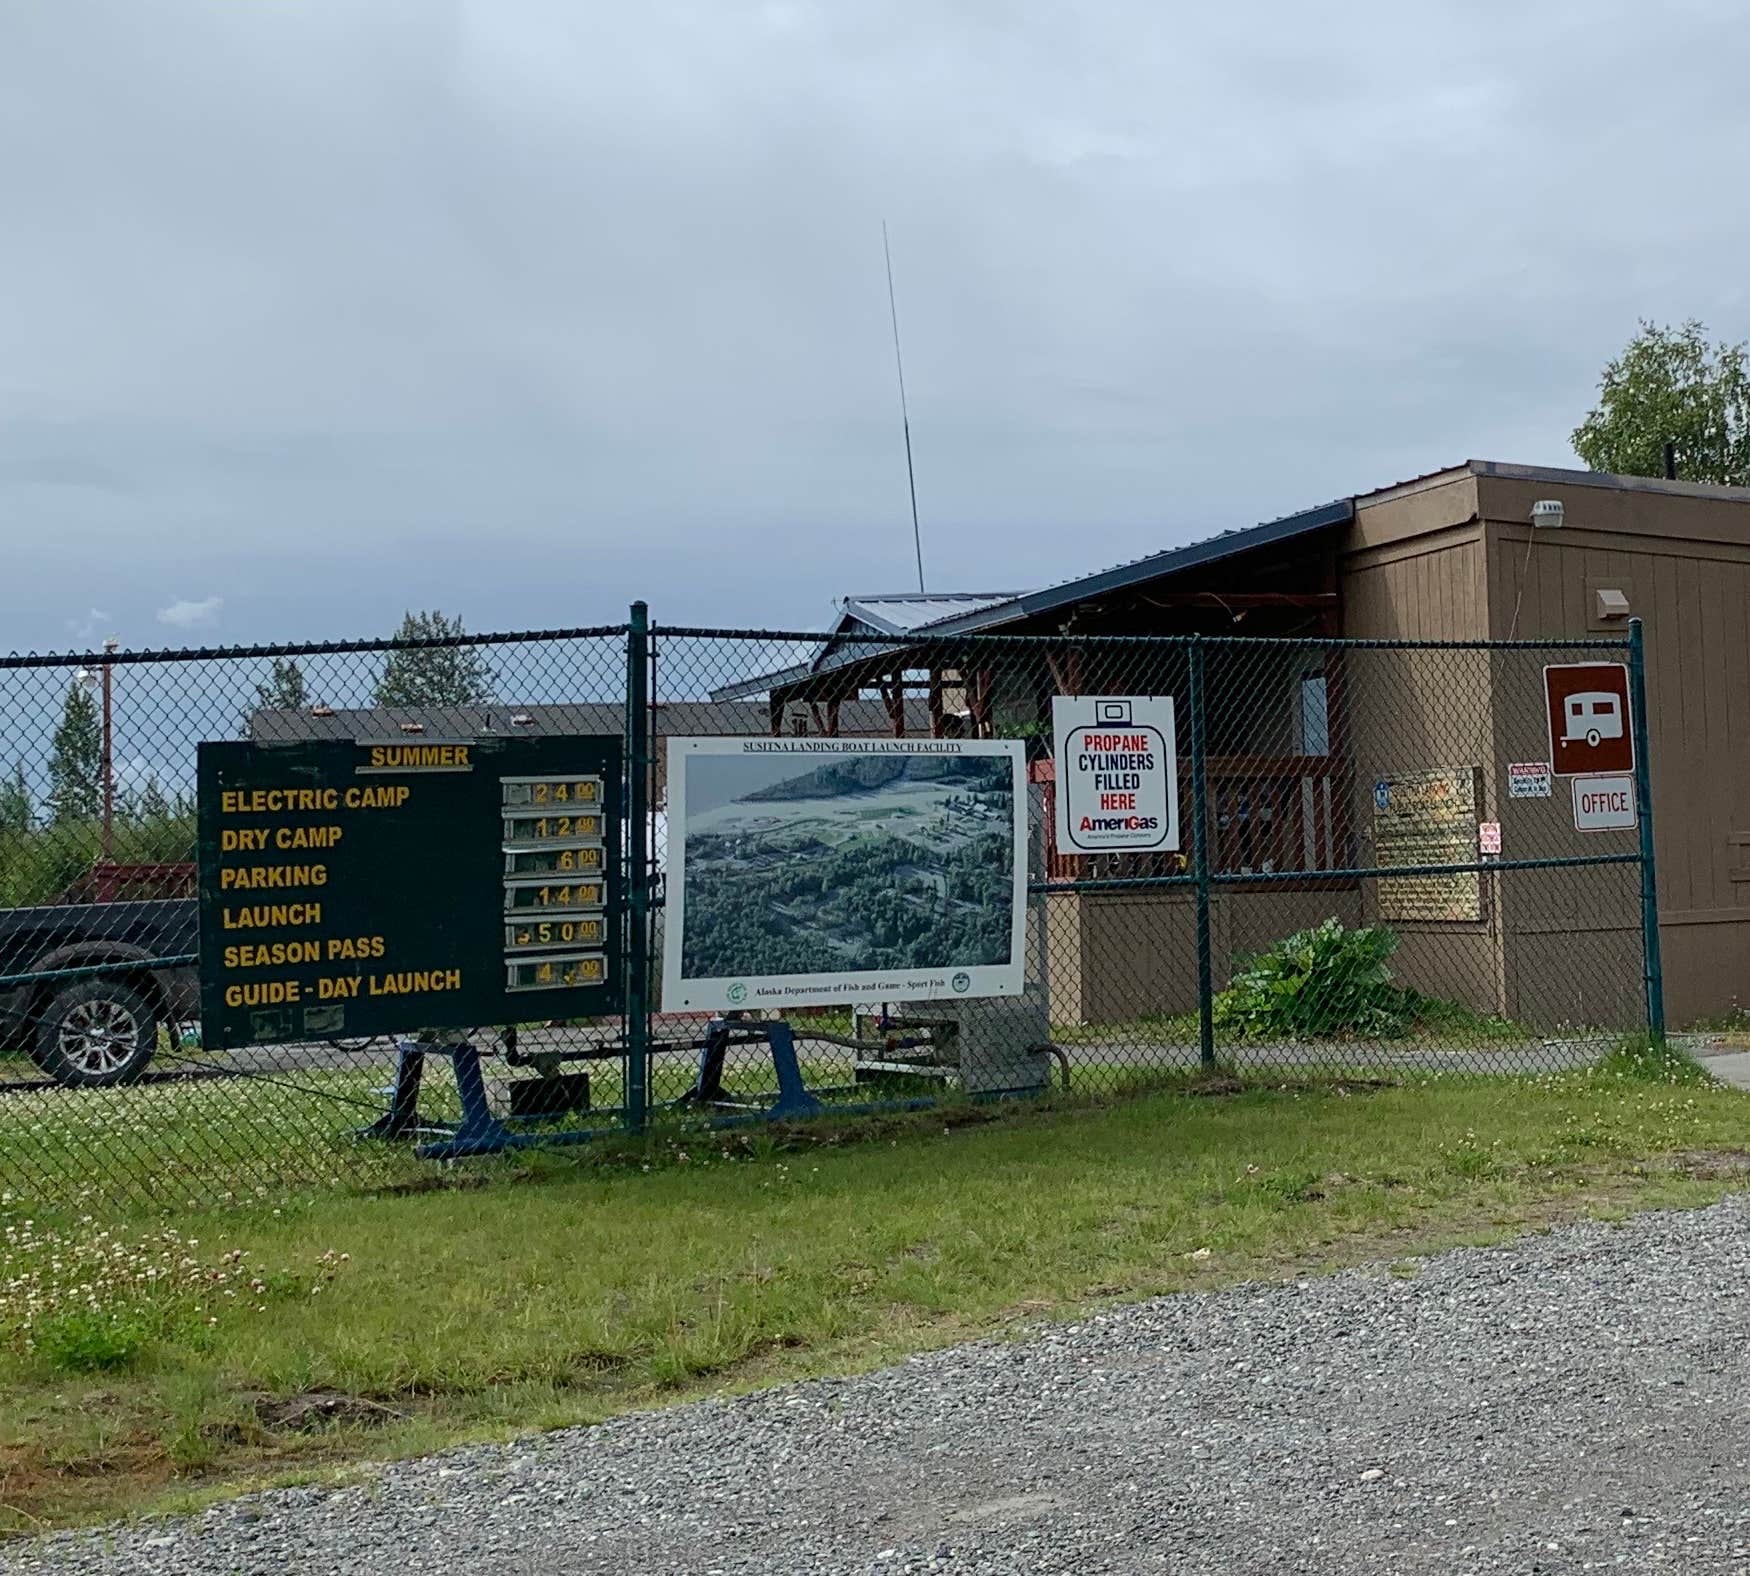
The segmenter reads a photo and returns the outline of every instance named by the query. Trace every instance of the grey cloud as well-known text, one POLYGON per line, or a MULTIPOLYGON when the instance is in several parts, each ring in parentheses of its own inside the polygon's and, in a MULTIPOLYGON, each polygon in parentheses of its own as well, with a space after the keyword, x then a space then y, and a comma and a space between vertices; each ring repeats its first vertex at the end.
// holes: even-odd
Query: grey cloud
POLYGON ((1750 140, 1741 87, 1750 53, 1736 0, 1645 8, 1622 0, 1226 7, 807 4, 580 6, 559 0, 326 0, 275 8, 209 0, 0 6, 0 434, 0 515, 14 572, 0 579, 1 644, 48 644, 59 631, 42 610, 97 596, 135 644, 189 583, 224 597, 227 633, 274 638, 390 627, 407 604, 458 606, 474 626, 612 620, 639 594, 663 617, 819 623, 835 594, 906 586, 911 545, 880 255, 880 219, 892 226, 928 564, 940 588, 1036 583, 1475 454, 1560 463, 1600 367, 1644 313, 1750 334, 1742 274, 1750 214, 1735 196, 1750 140))

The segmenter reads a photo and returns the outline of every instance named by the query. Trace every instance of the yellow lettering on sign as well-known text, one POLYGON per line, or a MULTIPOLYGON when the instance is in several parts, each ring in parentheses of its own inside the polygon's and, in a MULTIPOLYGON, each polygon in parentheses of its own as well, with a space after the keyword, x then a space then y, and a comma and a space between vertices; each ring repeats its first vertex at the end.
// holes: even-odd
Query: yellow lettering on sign
POLYGON ((380 958, 385 955, 385 941, 383 935, 367 935, 355 937, 329 937, 326 944, 328 960, 352 960, 380 958))
MULTIPOLYGON (((273 830, 274 847, 281 850, 328 849, 336 847, 342 839, 343 831, 339 825, 319 825, 315 826, 281 826, 273 830)), ((240 835, 258 835, 263 841, 254 845, 242 844, 237 846, 264 848, 268 830, 264 829, 258 834, 245 832, 240 835)), ((221 836, 228 838, 233 834, 227 829, 221 836)))
POLYGON ((322 907, 318 902, 286 905, 262 905, 222 909, 222 925, 224 929, 271 928, 321 924, 322 907))
POLYGON ((461 989, 461 969, 442 970, 397 972, 369 977, 367 994, 373 996, 427 994, 461 989))
POLYGON ((228 1007, 252 1007, 277 1004, 295 1003, 302 1000, 300 983, 294 980, 230 985, 226 987, 224 999, 228 1007))
POLYGON ((333 788, 271 788, 222 791, 220 796, 221 812, 227 814, 258 814, 291 811, 332 811, 338 807, 339 800, 338 791, 333 788))
POLYGON ((369 748, 369 767, 374 770, 458 769, 471 767, 468 745, 380 745, 369 748))
POLYGON ((350 787, 345 790, 343 800, 346 809, 371 809, 398 808, 406 803, 411 794, 411 789, 404 785, 382 785, 378 786, 350 787))
POLYGON ((278 942, 267 944, 226 946, 223 950, 224 967, 228 969, 283 966, 293 964, 320 962, 320 943, 313 941, 278 942))
POLYGON ((327 866, 319 865, 288 865, 225 867, 220 870, 220 889, 251 890, 274 889, 314 885, 325 885, 327 881, 327 866))

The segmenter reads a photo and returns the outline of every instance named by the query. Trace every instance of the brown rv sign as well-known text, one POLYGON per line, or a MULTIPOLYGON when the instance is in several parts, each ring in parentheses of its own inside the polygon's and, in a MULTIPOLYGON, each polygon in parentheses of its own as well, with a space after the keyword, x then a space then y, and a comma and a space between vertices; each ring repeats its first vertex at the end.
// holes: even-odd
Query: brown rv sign
POLYGON ((1632 773, 1634 766, 1633 736, 1627 665, 1608 663, 1546 665, 1544 672, 1552 771, 1558 777, 1632 773))

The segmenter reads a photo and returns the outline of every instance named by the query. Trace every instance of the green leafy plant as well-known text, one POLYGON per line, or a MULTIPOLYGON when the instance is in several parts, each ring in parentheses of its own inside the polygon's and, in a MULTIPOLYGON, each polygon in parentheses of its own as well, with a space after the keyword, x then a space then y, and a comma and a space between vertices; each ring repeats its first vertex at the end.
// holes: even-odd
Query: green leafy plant
POLYGON ((1625 1036, 1600 1063, 1597 1070, 1601 1076, 1621 1081, 1681 1085, 1707 1085, 1713 1082, 1711 1074, 1684 1049, 1645 1034, 1625 1036))
POLYGON ((34 1355, 61 1373, 93 1373, 128 1368, 154 1343, 173 1342, 186 1350, 202 1341, 225 1319, 266 1316, 274 1304, 320 1294, 341 1272, 349 1256, 329 1249, 299 1273, 271 1272, 257 1265, 243 1248, 201 1254, 199 1239, 166 1227, 138 1237, 84 1217, 76 1225, 54 1226, 18 1214, 10 1194, 0 1194, 0 1244, 0 1350, 34 1355))
POLYGON ((1298 932, 1239 962, 1230 986, 1213 1000, 1216 1029, 1242 1039, 1308 1039, 1350 1034, 1397 1037, 1409 1031, 1422 1001, 1416 993, 1395 984, 1386 963, 1396 949, 1397 935, 1382 926, 1349 930, 1333 917, 1315 927, 1298 932))
POLYGON ((1744 343, 1709 343, 1706 327, 1692 319, 1675 328, 1644 321, 1621 355, 1607 364, 1600 381, 1598 403, 1571 436, 1575 451, 1592 470, 1649 476, 1663 475, 1663 445, 1674 443, 1677 475, 1683 479, 1740 485, 1750 482, 1750 351, 1744 343))
POLYGON ((153 1333, 150 1323, 138 1310, 112 1308, 80 1308, 54 1314, 41 1321, 34 1331, 34 1349, 51 1367, 66 1373, 86 1373, 117 1370, 129 1366, 146 1346, 153 1333))

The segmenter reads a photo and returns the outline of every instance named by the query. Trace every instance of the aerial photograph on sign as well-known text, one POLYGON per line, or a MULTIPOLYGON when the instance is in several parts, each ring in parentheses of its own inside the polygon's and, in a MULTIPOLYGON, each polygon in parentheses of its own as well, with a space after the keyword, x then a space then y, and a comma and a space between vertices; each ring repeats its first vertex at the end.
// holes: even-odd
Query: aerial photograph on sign
POLYGON ((671 848, 664 1001, 689 1008, 827 1000, 889 989, 908 997, 1018 992, 1025 902, 1025 797, 1020 744, 1006 741, 759 739, 676 739, 670 744, 669 809, 671 848))

